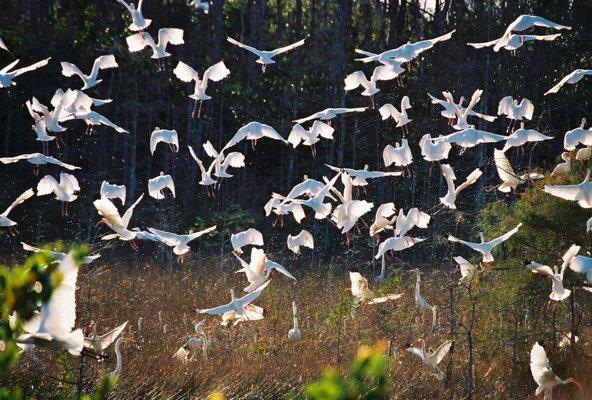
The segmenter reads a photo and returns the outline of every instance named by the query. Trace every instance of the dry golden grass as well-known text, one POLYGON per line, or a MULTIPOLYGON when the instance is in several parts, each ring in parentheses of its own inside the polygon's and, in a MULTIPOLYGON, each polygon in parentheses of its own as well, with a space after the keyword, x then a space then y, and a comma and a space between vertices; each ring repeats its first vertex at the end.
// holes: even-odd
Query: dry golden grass
MULTIPOLYGON (((467 290, 456 285, 458 276, 440 271, 423 274, 422 291, 428 302, 437 304, 439 315, 437 332, 430 334, 431 315, 415 308, 413 294, 415 275, 404 272, 396 274, 381 287, 371 281, 371 287, 385 293, 405 293, 402 299, 381 305, 361 307, 352 316, 347 272, 329 273, 327 269, 294 271, 299 279, 296 285, 282 276, 276 277, 256 303, 266 309, 266 319, 226 329, 218 325, 218 319, 208 317, 215 323, 210 335, 218 343, 210 352, 210 361, 205 365, 198 352, 196 360, 184 365, 171 356, 194 332, 193 325, 204 317, 195 313, 195 309, 219 305, 229 301, 229 287, 240 291, 244 285, 244 276, 230 272, 236 264, 230 259, 225 273, 220 272, 216 263, 167 269, 153 265, 143 267, 119 265, 94 266, 79 277, 77 326, 87 327, 92 319, 102 332, 128 320, 130 329, 125 333, 135 341, 125 345, 123 372, 113 397, 120 399, 199 399, 216 390, 233 399, 278 399, 291 392, 301 398, 303 385, 318 378, 325 367, 331 365, 346 369, 359 346, 383 339, 391 341, 390 375, 392 399, 466 399, 468 346, 465 331, 457 323, 469 326, 467 290), (425 370, 419 361, 401 350, 403 344, 424 337, 429 347, 435 347, 448 338, 456 340, 452 352, 443 360, 442 368, 447 370, 447 379, 441 384, 425 370), (288 340, 287 333, 291 326, 291 303, 293 299, 298 303, 302 339, 294 342, 288 340), (455 296, 454 309, 450 309, 451 293, 455 296), (138 329, 138 318, 142 318, 142 330, 138 329), (162 314, 162 326, 157 312, 162 314)), ((517 326, 515 334, 525 339, 515 346, 520 349, 513 361, 512 344, 491 334, 509 318, 498 310, 484 309, 478 304, 474 332, 474 352, 475 398, 515 399, 533 398, 535 386, 528 367, 528 352, 534 341, 528 336, 533 324, 527 319, 517 326)), ((52 398, 75 394, 81 360, 65 354, 55 355, 39 351, 40 363, 25 355, 4 383, 25 388, 27 397, 52 398)), ((589 307, 578 347, 579 357, 574 360, 570 351, 549 350, 552 365, 562 377, 575 376, 585 385, 586 395, 580 398, 572 386, 556 391, 558 399, 589 398, 592 393, 589 343, 589 307)), ((113 370, 115 358, 111 348, 109 360, 100 362, 87 358, 83 360, 83 385, 86 391, 92 388, 102 370, 113 370)), ((495 285, 494 277, 486 276, 477 284, 482 287, 495 285)))

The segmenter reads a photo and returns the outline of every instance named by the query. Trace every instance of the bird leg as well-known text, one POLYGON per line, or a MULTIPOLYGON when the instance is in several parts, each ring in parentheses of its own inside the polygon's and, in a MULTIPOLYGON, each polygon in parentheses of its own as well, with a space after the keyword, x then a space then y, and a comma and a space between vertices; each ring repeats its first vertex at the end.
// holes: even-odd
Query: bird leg
POLYGON ((316 148, 314 143, 312 146, 311 144, 311 150, 313 158, 316 157, 316 148))
POLYGON ((370 96, 371 104, 371 109, 375 109, 375 102, 374 95, 372 95, 370 96))
POLYGON ((15 236, 20 235, 20 233, 14 226, 10 226, 12 227, 9 227, 9 233, 11 236, 15 236))
POLYGON ((34 165, 33 170, 33 172, 34 176, 38 176, 39 174, 40 169, 38 165, 34 165))
POLYGON ((266 64, 262 64, 262 73, 265 73, 266 71, 266 64))
POLYGON ((177 258, 177 263, 181 265, 183 265, 185 256, 183 253, 182 255, 178 255, 177 258))
POLYGON ((104 220, 102 219, 100 220, 96 223, 94 227, 95 229, 99 227, 104 224, 105 224, 104 220))
POLYGON ((251 148, 254 149, 255 149, 255 147, 257 143, 257 139, 252 139, 251 142, 251 148))
POLYGON ((129 240, 128 242, 130 246, 134 251, 138 251, 139 249, 138 245, 137 245, 133 239, 129 240))
POLYGON ((434 163, 433 160, 430 164, 430 167, 428 173, 429 177, 432 177, 432 171, 434 163))
POLYGON ((273 224, 271 225, 274 227, 279 223, 282 218, 283 217, 279 214, 278 214, 273 224))
POLYGON ((349 231, 345 233, 345 242, 347 247, 349 247, 351 242, 351 234, 349 231))

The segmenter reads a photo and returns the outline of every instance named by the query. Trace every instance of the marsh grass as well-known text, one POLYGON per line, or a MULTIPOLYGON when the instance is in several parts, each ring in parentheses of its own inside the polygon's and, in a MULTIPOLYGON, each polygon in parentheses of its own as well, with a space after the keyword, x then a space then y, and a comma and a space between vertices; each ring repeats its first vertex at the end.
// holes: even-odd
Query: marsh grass
MULTIPOLYGON (((345 370, 362 344, 373 344, 380 340, 390 341, 389 376, 391 399, 467 398, 468 351, 466 330, 471 302, 466 287, 457 284, 459 272, 426 269, 422 277, 422 295, 438 308, 438 330, 430 334, 431 315, 414 306, 415 275, 405 271, 392 270, 388 279, 380 286, 370 278, 372 288, 383 293, 405 293, 400 300, 372 307, 361 307, 352 312, 347 271, 336 265, 315 268, 292 268, 299 281, 295 284, 282 276, 276 277, 256 303, 265 308, 266 318, 260 321, 223 329, 213 317, 214 326, 210 333, 213 343, 208 364, 203 363, 199 349, 195 360, 184 365, 171 356, 194 333, 193 325, 204 317, 196 314, 195 309, 228 303, 230 287, 242 292, 244 276, 233 273, 236 261, 228 260, 222 273, 215 262, 170 269, 153 265, 95 265, 79 277, 77 326, 86 327, 94 320, 100 333, 127 320, 129 325, 126 335, 134 340, 124 346, 124 368, 113 397, 119 399, 201 399, 213 392, 220 392, 233 399, 276 399, 288 396, 302 397, 304 385, 317 379, 327 366, 345 370), (419 360, 402 351, 403 345, 422 336, 433 349, 446 339, 456 340, 453 349, 441 365, 448 375, 440 383, 424 369, 419 360), (291 303, 297 301, 302 339, 293 343, 286 338, 292 322, 291 303)), ((561 377, 576 376, 584 385, 588 396, 591 392, 590 307, 589 293, 575 292, 581 312, 580 338, 575 351, 557 349, 548 333, 552 322, 550 315, 555 315, 555 326, 569 326, 567 304, 546 304, 548 282, 540 280, 534 283, 545 288, 531 293, 532 277, 520 271, 510 280, 507 273, 494 270, 473 283, 472 291, 476 310, 472 337, 474 344, 474 398, 518 399, 533 398, 535 385, 531 378, 528 361, 530 348, 535 340, 545 343, 553 368, 561 377), (522 290, 531 295, 524 301, 522 290), (533 295, 541 299, 529 303, 533 295)), ((106 361, 75 358, 67 354, 52 354, 41 350, 36 353, 38 360, 26 354, 3 383, 23 387, 26 397, 57 398, 76 395, 77 387, 94 387, 101 371, 112 371, 115 361, 111 350, 106 361), (78 380, 82 361, 82 381, 78 380)), ((573 387, 556 390, 559 399, 577 398, 573 387)))

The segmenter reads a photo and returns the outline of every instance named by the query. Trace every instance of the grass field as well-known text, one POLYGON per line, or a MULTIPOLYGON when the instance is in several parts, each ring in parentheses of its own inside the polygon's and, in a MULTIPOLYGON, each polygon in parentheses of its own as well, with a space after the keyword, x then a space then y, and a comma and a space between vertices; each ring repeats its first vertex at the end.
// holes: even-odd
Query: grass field
MULTIPOLYGON (((277 399, 293 394, 300 398, 304 384, 317 379, 328 365, 346 370, 360 345, 390 340, 389 373, 392 399, 464 399, 468 393, 469 357, 473 358, 473 398, 517 399, 534 398, 535 387, 528 365, 530 348, 537 339, 546 347, 553 368, 561 377, 574 376, 584 385, 585 393, 581 395, 571 386, 556 390, 557 399, 587 399, 592 393, 592 354, 590 350, 591 319, 589 293, 576 293, 576 313, 580 339, 575 348, 560 349, 556 344, 570 324, 569 301, 550 304, 546 301, 550 283, 521 270, 509 284, 507 271, 494 271, 481 275, 469 288, 458 284, 459 272, 452 270, 425 271, 422 275, 422 293, 429 303, 438 306, 438 327, 431 333, 431 313, 418 310, 414 303, 415 274, 393 269, 385 284, 378 285, 367 271, 371 287, 382 293, 405 293, 401 299, 376 306, 363 306, 353 311, 347 271, 338 265, 293 271, 299 280, 295 283, 281 276, 274 279, 255 304, 265 307, 265 319, 228 328, 220 327, 218 319, 208 317, 214 324, 210 332, 213 343, 207 364, 201 360, 201 350, 197 350, 196 360, 184 365, 172 356, 194 334, 193 325, 203 318, 194 309, 216 306, 229 301, 229 287, 242 292, 244 276, 230 272, 236 267, 236 261, 229 259, 222 274, 216 263, 199 265, 188 263, 181 268, 169 269, 157 266, 95 265, 79 277, 77 326, 87 327, 93 319, 101 333, 127 320, 130 324, 125 336, 131 338, 123 349, 123 371, 113 398, 130 399, 200 399, 215 391, 234 399, 277 399), (418 359, 402 350, 404 344, 424 337, 428 346, 434 348, 447 339, 454 339, 454 346, 441 365, 447 373, 442 383, 431 376, 418 359), (292 324, 291 303, 294 299, 298 305, 302 338, 291 342, 286 335, 292 324), (534 283, 541 290, 530 295, 544 300, 531 303, 521 300, 519 293, 534 283), (558 332, 555 338, 549 332, 558 332)), ((114 353, 104 362, 38 350, 39 361, 26 354, 7 378, 9 385, 20 385, 28 398, 55 398, 75 394, 78 386, 87 390, 95 385, 101 371, 114 369, 114 353), (50 364, 42 361, 49 357, 54 359, 50 364)))

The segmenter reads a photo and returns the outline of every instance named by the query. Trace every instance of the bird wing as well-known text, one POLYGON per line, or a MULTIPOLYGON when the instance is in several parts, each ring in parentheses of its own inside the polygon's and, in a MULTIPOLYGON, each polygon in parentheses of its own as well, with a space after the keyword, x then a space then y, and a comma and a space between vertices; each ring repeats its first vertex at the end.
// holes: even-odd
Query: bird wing
POLYGON ((121 334, 126 327, 128 323, 128 321, 127 321, 122 324, 108 332, 104 334, 99 337, 100 343, 100 347, 101 349, 105 349, 115 341, 121 334))
POLYGON ((508 115, 511 111, 513 106, 513 102, 514 100, 512 96, 507 96, 503 98, 499 101, 498 108, 498 112, 497 110, 498 115, 508 115))
POLYGON ((114 205, 109 199, 105 198, 101 198, 94 201, 93 204, 97 210, 99 214, 108 221, 111 225, 119 227, 124 227, 124 224, 121 218, 117 209, 114 205))
POLYGON ((131 13, 133 11, 127 2, 123 0, 116 0, 120 3, 131 13))
POLYGON ((579 200, 582 191, 579 185, 556 185, 554 186, 545 186, 543 190, 548 193, 554 196, 562 198, 568 200, 573 200, 571 201, 579 200))
POLYGON ((215 225, 216 226, 209 227, 203 230, 196 232, 190 233, 192 234, 186 235, 189 237, 190 241, 198 238, 202 236, 215 230, 216 230, 217 226, 215 225))
POLYGON ((458 265, 459 265, 461 274, 462 277, 466 277, 469 273, 472 267, 473 267, 472 264, 462 257, 460 256, 458 256, 453 257, 453 258, 458 265))
POLYGON ((351 284, 350 287, 353 296, 358 297, 363 296, 368 289, 368 282, 366 278, 362 276, 359 272, 354 272, 350 271, 349 274, 351 284))
POLYGON ((258 56, 260 56, 263 52, 255 48, 242 43, 228 36, 227 40, 228 42, 237 46, 253 53, 258 56))
POLYGON ((398 77, 400 73, 398 70, 391 65, 380 65, 375 68, 371 77, 371 80, 375 82, 378 81, 387 81, 392 80, 398 77))
POLYGON ((560 275, 562 279, 563 277, 566 269, 570 264, 572 260, 577 254, 580 251, 581 247, 577 245, 573 244, 570 247, 563 256, 562 259, 562 266, 560 270, 560 275))
POLYGON ((294 125, 290 132, 288 136, 288 143, 290 143, 295 149, 301 142, 301 141, 307 137, 306 133, 308 132, 299 124, 295 124, 297 125, 294 125))
POLYGON ((179 244, 180 239, 180 235, 175 234, 175 233, 164 231, 153 228, 148 228, 148 230, 152 233, 163 243, 169 246, 175 246, 179 244))
POLYGON ((1 37, 0 40, 0 49, 2 49, 8 51, 10 50, 8 48, 2 39, 1 37))
POLYGON ((91 72, 90 76, 96 78, 100 69, 104 69, 115 68, 119 66, 115 59, 114 55, 104 55, 95 59, 91 72))
POLYGON ((498 174, 500 178, 503 182, 510 182, 514 181, 519 178, 515 173, 511 165, 504 152, 498 149, 494 149, 494 160, 498 174))
POLYGON ((264 137, 267 137, 272 139, 281 141, 285 143, 287 143, 286 139, 283 138, 274 128, 270 126, 265 124, 261 124, 261 132, 264 137))
POLYGON ((245 166, 244 159, 245 161, 245 157, 242 153, 238 152, 231 152, 225 156, 224 160, 222 164, 222 168, 226 169, 229 165, 230 166, 234 168, 241 168, 245 166))
POLYGON ((579 273, 586 274, 592 272, 592 258, 584 256, 577 255, 570 261, 569 266, 572 270, 579 273))
POLYGON ((85 76, 82 72, 77 66, 72 63, 68 62, 61 62, 62 72, 63 76, 70 77, 75 74, 81 76, 79 77, 85 78, 85 76))
POLYGON ((530 264, 526 265, 526 268, 536 273, 537 273, 551 277, 555 277, 555 273, 553 269, 551 267, 535 262, 531 262, 530 264))
POLYGON ((443 91, 442 93, 444 97, 450 105, 453 111, 457 117, 462 117, 464 112, 465 111, 462 111, 454 101, 454 99, 451 93, 447 91, 443 91))
POLYGON ((24 73, 35 70, 42 67, 47 65, 51 57, 45 59, 26 67, 18 69, 13 71, 14 76, 18 76, 24 73))
POLYGON ((370 83, 363 72, 359 70, 347 75, 344 81, 345 85, 344 90, 348 91, 356 89, 358 86, 362 86, 367 89, 370 85, 370 83))
POLYGON ((173 45, 179 45, 184 44, 183 36, 184 32, 182 29, 176 28, 160 28, 158 34, 158 46, 166 47, 169 43, 173 45))
POLYGON ((447 187, 448 191, 453 193, 456 191, 455 184, 456 177, 454 171, 450 165, 448 164, 441 164, 441 170, 445 179, 447 183, 447 187))
POLYGON ((268 260, 265 262, 265 266, 264 268, 265 270, 269 270, 273 269, 294 280, 296 280, 296 279, 286 268, 279 264, 273 261, 268 260))
POLYGON ((485 42, 471 43, 467 43, 467 45, 471 46, 477 49, 479 49, 492 46, 496 44, 497 44, 500 39, 493 39, 495 40, 485 42))
POLYGON ((277 55, 291 50, 301 46, 305 43, 305 39, 303 39, 299 41, 284 47, 278 48, 272 51, 270 51, 272 57, 277 55))
POLYGON ((401 112, 405 111, 403 110, 411 109, 410 100, 408 96, 404 96, 401 101, 401 112))
POLYGON ((159 143, 164 140, 164 131, 159 129, 155 129, 152 133, 150 139, 150 150, 151 154, 154 154, 154 150, 155 151, 158 144, 159 143))
POLYGON ((21 204, 28 199, 35 195, 35 193, 32 189, 28 189, 16 198, 13 202, 1 215, 1 216, 5 217, 17 206, 21 204))
POLYGON ((38 182, 37 189, 37 196, 41 196, 49 194, 53 192, 58 189, 59 185, 55 178, 54 178, 50 175, 46 175, 38 182))
POLYGON ((250 228, 245 231, 234 234, 231 235, 231 244, 235 250, 241 247, 248 245, 263 246, 264 242, 263 236, 261 232, 253 228, 250 228))
POLYGON ((528 99, 527 98, 523 98, 520 104, 520 107, 523 113, 524 118, 531 120, 533 116, 534 110, 534 106, 532 102, 528 99))
POLYGON ((102 115, 95 112, 97 119, 98 123, 104 125, 108 126, 120 133, 128 133, 128 131, 123 128, 120 127, 111 121, 106 117, 102 115))
POLYGON ((546 92, 543 94, 546 95, 554 93, 557 93, 565 83, 569 81, 571 77, 575 74, 576 71, 572 71, 572 72, 564 77, 555 85, 546 92))
POLYGON ((144 195, 145 194, 141 194, 138 198, 126 211, 122 217, 122 222, 124 227, 127 228, 133 214, 134 209, 142 199, 144 195))
POLYGON ((198 73, 189 65, 181 61, 179 61, 173 72, 178 79, 184 82, 190 82, 194 80, 197 81, 199 77, 198 73))
POLYGON ((389 103, 386 103, 379 108, 379 112, 382 118, 382 120, 385 120, 392 116, 397 121, 401 118, 401 114, 393 105, 389 103))
POLYGON ((140 32, 126 37, 126 41, 128 48, 130 52, 137 52, 142 50, 149 45, 148 41, 146 40, 145 35, 151 36, 146 32, 140 32))
POLYGON ((82 169, 79 167, 75 166, 65 163, 50 156, 46 156, 45 159, 46 162, 52 164, 60 166, 69 170, 73 170, 82 169))
POLYGON ((451 347, 453 342, 449 340, 440 345, 434 352, 432 355, 434 358, 436 365, 440 363, 445 356, 449 351, 451 347))
POLYGON ((532 375, 536 383, 540 385, 545 382, 545 378, 549 372, 552 372, 549 365, 549 361, 546 355, 545 349, 536 342, 533 346, 530 353, 530 367, 532 375))
POLYGON ((75 176, 65 173, 60 173, 60 181, 59 185, 66 191, 66 193, 72 194, 76 191, 81 191, 78 181, 75 176))
POLYGON ((524 41, 536 41, 534 40, 543 41, 552 41, 561 36, 561 35, 562 34, 558 33, 557 34, 541 35, 521 35, 521 39, 524 41))
POLYGON ((519 229, 522 225, 520 222, 517 226, 503 235, 488 242, 487 243, 493 247, 497 246, 498 245, 507 240, 516 233, 517 233, 519 229))
POLYGON ((230 74, 230 70, 226 66, 223 61, 219 61, 219 62, 213 65, 207 69, 204 73, 203 77, 203 81, 206 82, 209 80, 215 81, 219 81, 223 79, 230 74))
POLYGON ((76 300, 75 295, 78 272, 78 266, 75 261, 72 253, 69 253, 62 261, 54 274, 54 278, 57 282, 57 286, 53 290, 50 299, 41 305, 41 318, 39 332, 51 334, 53 336, 64 336, 70 333, 75 324, 76 314, 76 300))
POLYGON ((333 136, 334 128, 323 122, 316 120, 318 121, 314 121, 312 127, 310 128, 312 134, 328 139, 333 139, 333 136))
POLYGON ((483 90, 479 89, 476 89, 471 98, 471 100, 469 104, 463 111, 463 115, 466 117, 479 101, 480 101, 483 90))
POLYGON ((237 300, 240 305, 244 306, 251 303, 259 297, 263 291, 269 284, 272 280, 269 280, 255 290, 245 295, 239 299, 237 300))

